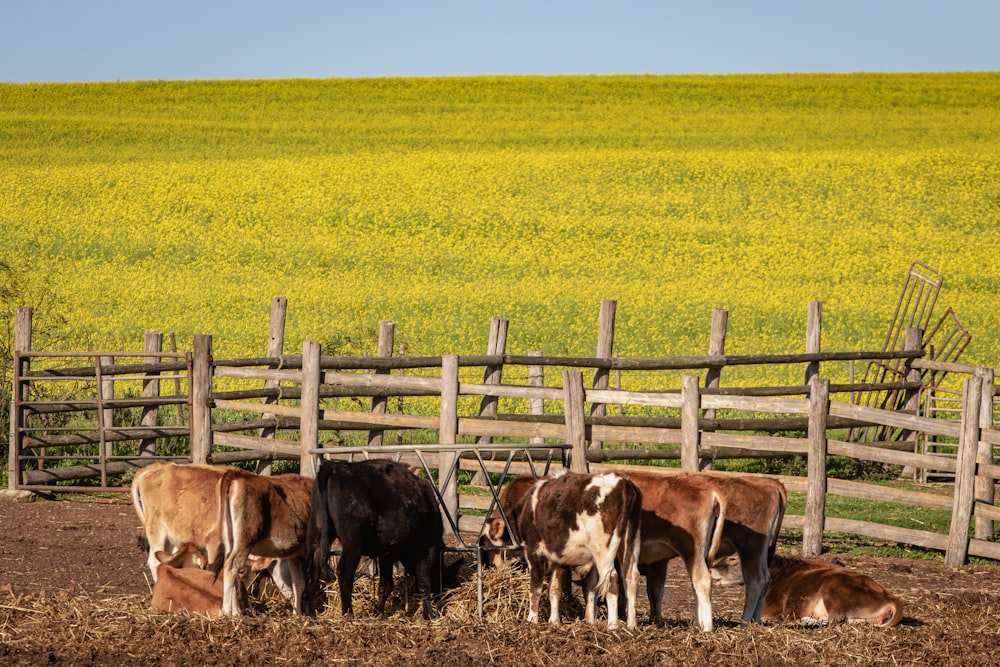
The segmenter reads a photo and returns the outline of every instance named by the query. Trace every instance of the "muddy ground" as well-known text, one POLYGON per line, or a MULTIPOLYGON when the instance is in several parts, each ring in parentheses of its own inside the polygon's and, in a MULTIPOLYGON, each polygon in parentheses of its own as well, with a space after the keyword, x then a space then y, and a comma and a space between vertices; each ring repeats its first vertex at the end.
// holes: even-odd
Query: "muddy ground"
MULTIPOLYGON (((793 623, 741 627, 742 589, 716 588, 713 592, 715 632, 705 634, 689 626, 694 600, 677 561, 671 563, 665 607, 666 628, 656 628, 646 618, 647 605, 640 595, 641 624, 636 631, 616 630, 571 619, 558 627, 529 625, 523 621, 523 590, 487 582, 486 620, 478 620, 474 579, 451 598, 439 603, 440 618, 424 622, 401 598, 385 618, 377 618, 357 599, 367 597, 362 579, 355 593, 357 617, 346 621, 335 608, 312 620, 293 616, 282 599, 264 594, 257 600, 255 613, 242 618, 211 620, 196 616, 148 612, 150 593, 144 554, 136 544, 138 522, 128 500, 75 498, 71 500, 0 501, 0 664, 5 665, 387 665, 614 665, 943 664, 966 665, 1000 664, 1000 565, 974 565, 955 570, 945 568, 942 559, 922 560, 846 555, 826 556, 871 575, 904 599, 905 619, 899 627, 885 629, 843 624, 812 628, 793 623)), ((794 553, 795 544, 782 542, 779 552, 794 553)))

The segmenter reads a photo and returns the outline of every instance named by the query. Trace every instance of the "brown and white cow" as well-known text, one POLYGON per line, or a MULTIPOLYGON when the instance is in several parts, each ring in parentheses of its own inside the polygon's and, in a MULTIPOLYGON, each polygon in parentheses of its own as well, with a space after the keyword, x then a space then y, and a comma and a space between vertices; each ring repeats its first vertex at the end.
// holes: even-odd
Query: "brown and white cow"
POLYGON ((518 509, 516 526, 529 568, 529 622, 538 622, 540 594, 544 580, 550 574, 550 623, 558 625, 562 567, 591 566, 585 581, 586 607, 585 620, 592 623, 596 616, 596 600, 599 595, 608 601, 608 629, 617 628, 619 585, 615 561, 619 564, 625 587, 627 628, 636 628, 636 590, 638 578, 638 558, 641 539, 641 493, 627 478, 614 474, 585 474, 560 471, 551 477, 537 481, 518 509))
POLYGON ((298 474, 286 474, 269 477, 233 468, 225 471, 217 486, 219 514, 218 519, 224 551, 213 563, 213 570, 217 575, 221 574, 223 583, 223 614, 236 615, 243 611, 238 596, 238 575, 251 556, 279 559, 291 584, 294 609, 301 614, 304 582, 302 570, 307 530, 310 514, 312 479, 298 474))
POLYGON ((726 497, 727 509, 722 535, 722 541, 714 561, 738 558, 745 584, 745 601, 742 622, 760 622, 770 576, 769 563, 775 549, 787 501, 787 493, 783 484, 775 478, 751 475, 728 475, 720 473, 681 474, 680 477, 705 477, 718 486, 726 497))
MULTIPOLYGON (((813 559, 789 558, 776 555, 771 558, 770 571, 771 578, 762 613, 763 620, 805 620, 817 622, 864 622, 881 626, 894 626, 901 622, 903 615, 902 601, 869 576, 838 564, 813 559)), ((727 562, 713 569, 713 574, 721 584, 740 583, 741 571, 727 562)))

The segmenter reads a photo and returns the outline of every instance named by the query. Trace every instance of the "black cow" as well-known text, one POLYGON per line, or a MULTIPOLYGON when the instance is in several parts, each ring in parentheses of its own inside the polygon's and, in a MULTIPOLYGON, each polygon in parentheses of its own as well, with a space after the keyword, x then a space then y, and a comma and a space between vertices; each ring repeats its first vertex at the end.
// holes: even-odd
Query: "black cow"
POLYGON ((307 554, 304 614, 315 615, 321 580, 328 580, 330 575, 329 558, 331 542, 339 538, 343 551, 336 567, 343 615, 353 615, 352 594, 355 572, 362 556, 376 558, 379 566, 379 592, 375 610, 381 615, 393 587, 393 564, 401 561, 407 573, 415 576, 418 593, 422 599, 424 618, 431 616, 430 594, 440 592, 443 539, 443 523, 435 492, 430 482, 415 475, 406 465, 385 459, 374 459, 351 463, 340 461, 325 461, 318 470, 313 489, 311 516, 307 533, 307 554))

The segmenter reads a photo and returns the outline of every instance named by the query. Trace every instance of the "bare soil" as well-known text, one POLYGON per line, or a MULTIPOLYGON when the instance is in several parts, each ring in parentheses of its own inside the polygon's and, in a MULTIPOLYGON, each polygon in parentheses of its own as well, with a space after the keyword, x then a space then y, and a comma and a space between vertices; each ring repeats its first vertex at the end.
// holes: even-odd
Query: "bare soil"
MULTIPOLYGON (((974 565, 952 570, 944 567, 942 560, 916 560, 870 556, 825 556, 871 575, 904 599, 906 617, 900 626, 886 629, 846 624, 810 627, 795 623, 742 626, 738 622, 742 606, 742 588, 716 588, 713 595, 716 630, 706 634, 690 626, 694 598, 677 562, 671 562, 665 606, 666 628, 657 628, 647 620, 644 592, 641 596, 639 629, 608 631, 604 623, 592 626, 571 618, 558 627, 525 623, 520 583, 510 590, 492 583, 487 586, 486 620, 477 618, 474 579, 467 584, 468 591, 438 602, 440 617, 428 622, 419 617, 415 600, 401 601, 382 619, 356 601, 366 593, 355 591, 356 618, 344 620, 337 607, 312 620, 294 616, 283 599, 261 596, 253 613, 239 619, 207 619, 196 616, 148 612, 150 592, 143 552, 138 544, 138 521, 127 499, 80 498, 0 503, 0 664, 7 665, 332 665, 407 665, 441 667, 445 665, 745 665, 1000 664, 1000 565, 974 565)), ((786 542, 779 551, 793 554, 795 545, 786 542)))

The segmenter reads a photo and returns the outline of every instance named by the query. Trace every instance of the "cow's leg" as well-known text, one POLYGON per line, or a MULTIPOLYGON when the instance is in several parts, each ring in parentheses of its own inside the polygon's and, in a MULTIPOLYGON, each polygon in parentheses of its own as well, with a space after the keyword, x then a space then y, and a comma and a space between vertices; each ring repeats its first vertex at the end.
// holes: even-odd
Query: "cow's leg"
POLYGON ((614 629, 617 627, 619 615, 619 609, 620 585, 619 578, 616 572, 613 571, 608 577, 609 581, 606 596, 608 620, 608 629, 614 629))
POLYGON ((712 583, 710 570, 705 560, 694 555, 685 563, 690 577, 696 600, 696 606, 694 618, 694 624, 704 631, 712 631, 713 627, 712 609, 710 596, 712 583))
POLYGON ((662 560, 644 565, 647 595, 649 602, 651 620, 659 627, 663 627, 664 623, 662 616, 662 606, 669 559, 662 560))
POLYGON ((631 565, 625 567, 625 574, 624 578, 626 602, 626 621, 628 629, 635 629, 637 626, 636 608, 637 602, 636 598, 637 594, 638 575, 637 558, 638 552, 636 551, 632 556, 627 559, 631 565))
MULTIPOLYGON (((289 567, 289 559, 274 559, 267 568, 268 573, 276 587, 286 599, 293 599, 295 595, 295 583, 293 575, 289 567)), ((299 571, 301 577, 301 567, 299 571)))
POLYGON ((753 550, 755 557, 751 558, 741 559, 740 563, 745 587, 745 603, 742 621, 746 623, 760 622, 767 589, 770 581, 770 574, 767 559, 767 544, 763 544, 753 550))
POLYGON ((593 565, 589 569, 583 579, 583 588, 585 604, 585 613, 584 620, 588 623, 594 623, 596 620, 596 615, 597 592, 599 576, 597 565, 593 565))
POLYGON ((379 577, 378 592, 378 597, 376 601, 376 611, 380 616, 384 615, 385 604, 394 587, 394 579, 393 574, 394 560, 389 556, 380 556, 378 559, 379 577))
POLYGON ((555 625, 560 625, 559 605, 562 595, 563 575, 565 568, 561 566, 557 565, 552 568, 549 590, 550 610, 549 623, 555 625))
POLYGON ((301 614, 304 612, 303 605, 303 597, 305 586, 305 582, 303 572, 302 562, 298 556, 281 559, 281 562, 285 564, 284 568, 291 582, 292 600, 295 613, 301 614))
POLYGON ((531 623, 537 623, 539 616, 539 606, 541 591, 544 581, 546 573, 546 563, 543 559, 535 558, 528 558, 529 578, 529 605, 527 621, 531 623))
POLYGON ((355 573, 361 558, 360 549, 348 549, 345 543, 344 548, 336 568, 337 572, 338 586, 341 598, 342 614, 346 616, 353 615, 352 597, 355 573))
MULTIPOLYGON (((427 556, 417 561, 413 568, 417 591, 422 603, 422 614, 424 618, 429 620, 432 616, 431 597, 432 592, 436 590, 433 581, 442 564, 440 551, 436 548, 430 550, 427 556)), ((443 584, 437 587, 443 589, 443 584)))

